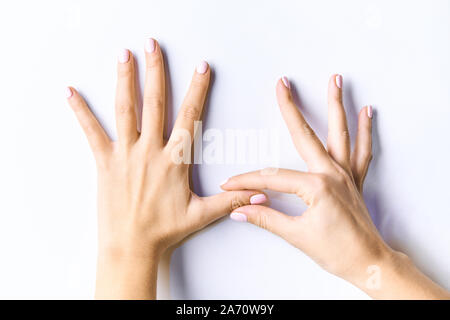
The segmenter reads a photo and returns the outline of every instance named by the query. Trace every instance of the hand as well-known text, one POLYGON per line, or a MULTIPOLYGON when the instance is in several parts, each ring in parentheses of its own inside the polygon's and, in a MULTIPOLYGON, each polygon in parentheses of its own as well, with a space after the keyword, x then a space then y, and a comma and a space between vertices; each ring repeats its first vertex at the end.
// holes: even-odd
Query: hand
POLYGON ((206 226, 241 205, 265 202, 266 196, 258 191, 231 191, 208 197, 199 197, 190 190, 189 173, 190 151, 195 121, 200 119, 210 80, 210 68, 205 61, 197 67, 170 137, 166 142, 163 137, 165 98, 165 73, 161 49, 155 40, 148 39, 146 45, 146 73, 142 112, 142 130, 138 133, 135 109, 136 105, 135 60, 129 50, 123 50, 119 56, 116 98, 116 118, 118 141, 111 141, 83 99, 74 88, 67 88, 68 100, 86 134, 97 163, 98 175, 98 199, 99 251, 96 298, 155 298, 156 266, 161 253, 168 247, 177 243, 190 234, 206 226))
POLYGON ((352 154, 345 112, 342 100, 342 76, 333 74, 328 84, 328 98, 329 130, 326 150, 293 102, 288 80, 284 77, 277 82, 277 97, 281 112, 288 127, 297 150, 308 166, 309 172, 301 172, 283 169, 273 169, 243 174, 231 178, 221 187, 225 190, 254 189, 267 189, 296 194, 310 207, 299 216, 289 216, 268 207, 257 205, 244 206, 234 210, 230 217, 238 221, 246 221, 268 230, 280 236, 307 254, 324 269, 355 284, 372 296, 386 298, 405 297, 409 298, 442 297, 444 291, 418 271, 404 255, 394 251, 384 242, 372 221, 362 196, 363 183, 372 157, 371 144, 372 107, 368 106, 360 110, 355 148, 352 154), (415 291, 410 290, 418 283, 426 284, 415 291), (413 280, 409 282, 401 278, 411 274, 413 280), (424 294, 424 286, 430 295, 424 294))
POLYGON ((296 194, 310 207, 299 216, 289 216, 267 207, 254 205, 236 209, 231 217, 248 221, 278 234, 313 258, 317 263, 330 272, 340 276, 347 276, 357 262, 366 265, 374 263, 388 250, 372 222, 361 194, 364 179, 371 157, 371 109, 367 106, 360 112, 358 137, 355 150, 351 158, 350 143, 344 108, 342 102, 342 91, 338 86, 340 76, 334 74, 329 82, 329 123, 328 150, 325 149, 298 109, 293 101, 288 81, 285 77, 277 83, 277 97, 281 112, 287 124, 297 150, 306 162, 310 172, 308 173, 284 169, 266 170, 244 174, 230 178, 222 187, 225 191, 258 187, 296 194))

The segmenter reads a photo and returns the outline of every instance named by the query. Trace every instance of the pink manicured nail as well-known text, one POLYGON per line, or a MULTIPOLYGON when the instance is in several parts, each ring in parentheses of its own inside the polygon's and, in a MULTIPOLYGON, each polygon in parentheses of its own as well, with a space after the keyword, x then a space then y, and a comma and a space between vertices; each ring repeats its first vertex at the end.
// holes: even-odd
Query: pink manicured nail
POLYGON ((118 61, 121 63, 126 63, 128 62, 130 57, 130 53, 129 50, 125 49, 123 49, 119 52, 118 57, 118 61))
POLYGON ((73 93, 71 88, 70 87, 66 87, 65 91, 65 95, 67 99, 72 97, 73 93))
POLYGON ((342 88, 342 84, 343 80, 341 75, 336 75, 335 80, 336 85, 338 88, 342 88))
POLYGON ((156 43, 154 39, 150 38, 149 37, 146 41, 145 46, 145 50, 147 53, 151 53, 155 51, 156 45, 156 43))
POLYGON ((253 204, 261 204, 266 202, 267 201, 267 197, 263 194, 257 194, 250 197, 250 203, 253 204))
POLYGON ((371 105, 367 106, 367 116, 370 118, 374 117, 373 116, 373 110, 371 105))
POLYGON ((284 75, 281 79, 286 88, 290 89, 290 83, 287 77, 285 76, 284 75))
POLYGON ((230 214, 230 218, 233 220, 240 222, 247 222, 247 216, 244 214, 237 212, 233 212, 230 214))
POLYGON ((220 186, 222 186, 226 184, 229 180, 230 179, 227 179, 223 181, 220 183, 220 186))
POLYGON ((198 66, 196 68, 196 72, 200 74, 202 74, 206 73, 206 72, 208 68, 208 63, 205 61, 201 61, 203 62, 200 62, 198 66))

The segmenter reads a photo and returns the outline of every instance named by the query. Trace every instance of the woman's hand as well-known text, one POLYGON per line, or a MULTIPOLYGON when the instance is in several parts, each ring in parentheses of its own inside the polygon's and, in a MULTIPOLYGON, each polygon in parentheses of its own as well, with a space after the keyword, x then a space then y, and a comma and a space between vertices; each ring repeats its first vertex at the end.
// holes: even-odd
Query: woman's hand
POLYGON ((256 189, 267 189, 296 194, 310 207, 299 216, 289 216, 268 207, 257 205, 249 205, 238 208, 231 214, 231 218, 238 221, 247 221, 277 234, 304 252, 326 270, 353 283, 374 297, 387 298, 408 298, 445 297, 444 291, 418 271, 406 256, 394 251, 384 242, 372 221, 362 196, 363 183, 372 156, 371 149, 371 134, 372 108, 368 105, 359 112, 358 131, 354 150, 352 154, 344 107, 342 101, 342 76, 333 74, 328 84, 328 101, 329 127, 326 150, 293 101, 288 80, 284 77, 278 81, 276 90, 278 103, 297 150, 308 166, 309 173, 283 169, 271 169, 234 176, 221 186, 225 190, 256 189), (409 281, 402 278, 407 274, 412 277, 409 281), (415 285, 418 290, 411 290, 415 285), (419 282, 425 286, 418 287, 419 282))
POLYGON ((165 73, 161 49, 155 40, 148 39, 146 45, 146 72, 142 111, 142 128, 140 134, 137 129, 136 104, 135 61, 130 51, 125 49, 119 55, 117 68, 116 117, 118 141, 111 141, 81 96, 72 88, 67 88, 67 98, 85 132, 96 160, 98 171, 98 200, 99 250, 96 298, 155 298, 157 261, 165 249, 242 205, 265 202, 266 197, 258 191, 231 191, 208 197, 200 197, 191 191, 189 179, 190 148, 194 132, 194 121, 200 120, 210 80, 210 68, 206 62, 200 63, 193 75, 190 87, 183 103, 170 138, 166 142, 163 137, 165 101, 165 73))

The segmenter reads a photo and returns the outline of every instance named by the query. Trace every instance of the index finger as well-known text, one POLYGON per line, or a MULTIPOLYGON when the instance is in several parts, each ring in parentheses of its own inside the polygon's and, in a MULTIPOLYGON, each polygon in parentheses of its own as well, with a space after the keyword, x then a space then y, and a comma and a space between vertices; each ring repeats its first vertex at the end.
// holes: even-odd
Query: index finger
POLYGON ((203 60, 197 67, 192 78, 190 86, 184 100, 181 108, 177 117, 169 143, 174 142, 172 137, 177 137, 176 131, 189 132, 192 141, 194 137, 194 122, 200 119, 203 109, 208 89, 210 77, 210 69, 208 64, 203 60))
POLYGON ((226 182, 221 185, 221 188, 225 190, 259 189, 269 189, 274 191, 295 194, 303 199, 309 192, 314 183, 313 178, 313 174, 309 173, 286 169, 277 169, 276 171, 264 169, 263 170, 255 171, 246 173, 229 178, 226 182))

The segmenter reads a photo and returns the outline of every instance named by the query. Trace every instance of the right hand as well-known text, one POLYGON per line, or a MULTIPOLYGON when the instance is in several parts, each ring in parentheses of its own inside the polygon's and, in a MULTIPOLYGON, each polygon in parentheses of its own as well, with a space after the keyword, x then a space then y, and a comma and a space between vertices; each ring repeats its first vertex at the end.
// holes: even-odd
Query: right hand
POLYGON ((222 187, 225 190, 256 189, 269 189, 281 192, 292 193, 302 198, 309 208, 299 216, 289 216, 271 208, 259 205, 250 205, 236 208, 230 217, 239 221, 246 221, 268 230, 280 236, 307 254, 327 271, 353 282, 355 275, 366 275, 367 267, 378 263, 394 253, 383 241, 371 219, 362 195, 362 187, 372 155, 371 150, 371 132, 372 110, 370 106, 362 108, 359 115, 358 135, 354 152, 350 152, 350 142, 345 112, 342 100, 342 77, 334 74, 329 81, 328 95, 329 111, 329 130, 327 150, 322 144, 308 124, 293 101, 289 83, 285 77, 277 82, 277 97, 281 112, 288 127, 297 150, 307 164, 309 172, 302 172, 284 169, 276 169, 264 170, 247 173, 230 178, 222 187))

